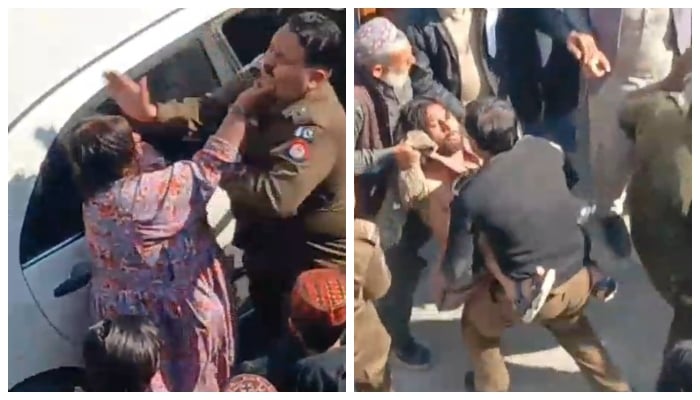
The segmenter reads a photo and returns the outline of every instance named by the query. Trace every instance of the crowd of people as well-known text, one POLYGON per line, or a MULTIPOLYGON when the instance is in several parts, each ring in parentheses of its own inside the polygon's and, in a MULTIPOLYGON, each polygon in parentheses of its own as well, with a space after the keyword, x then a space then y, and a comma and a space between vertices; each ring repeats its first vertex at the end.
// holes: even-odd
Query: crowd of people
POLYGON ((90 330, 83 346, 86 369, 84 388, 93 391, 345 391, 345 112, 329 81, 338 58, 344 52, 343 33, 333 21, 318 12, 295 13, 274 35, 267 50, 232 81, 207 96, 152 103, 146 77, 137 82, 118 72, 106 72, 107 90, 124 115, 91 117, 81 123, 65 137, 65 148, 74 168, 75 179, 82 192, 85 233, 93 263, 89 307, 96 324, 90 330), (232 281, 233 267, 220 248, 207 221, 206 205, 218 187, 227 193, 236 222, 233 244, 242 250, 253 313, 239 320, 232 281), (160 126, 164 140, 200 141, 201 147, 191 158, 168 163, 148 141, 147 126, 160 126))
POLYGON ((585 313, 589 300, 611 301, 618 289, 614 265, 597 264, 590 251, 598 245, 610 250, 612 263, 630 256, 633 243, 648 277, 660 296, 673 308, 673 317, 663 355, 664 363, 656 388, 661 391, 691 391, 690 366, 691 310, 691 9, 459 9, 360 9, 356 16, 354 47, 355 299, 355 389, 362 391, 394 391, 389 358, 414 369, 430 369, 433 358, 431 350, 411 335, 410 322, 414 293, 428 263, 418 252, 433 238, 439 251, 429 274, 438 310, 463 308, 460 327, 472 369, 464 377, 468 391, 509 391, 510 380, 499 342, 505 330, 523 323, 535 323, 547 329, 574 360, 593 389, 600 391, 632 390, 591 325, 585 313), (573 195, 582 168, 590 167, 593 190, 573 195), (603 228, 602 240, 589 234, 594 223, 603 228))

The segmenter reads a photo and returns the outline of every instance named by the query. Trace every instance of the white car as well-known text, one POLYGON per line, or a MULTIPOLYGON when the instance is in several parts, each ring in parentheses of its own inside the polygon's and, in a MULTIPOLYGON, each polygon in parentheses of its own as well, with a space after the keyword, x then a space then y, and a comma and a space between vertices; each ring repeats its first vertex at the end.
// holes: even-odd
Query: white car
MULTIPOLYGON (((8 235, 8 350, 9 389, 20 391, 72 391, 81 380, 81 342, 90 323, 88 311, 88 279, 84 279, 90 265, 84 238, 80 196, 71 178, 71 170, 56 141, 82 118, 98 113, 117 113, 119 108, 105 94, 102 73, 107 70, 125 71, 134 78, 147 76, 154 101, 203 95, 233 78, 237 70, 265 50, 271 36, 284 20, 272 10, 232 9, 186 9, 164 10, 142 9, 30 9, 9 11, 9 46, 8 235)), ((229 204, 225 194, 219 190, 208 206, 210 223, 216 227, 220 245, 229 244, 234 223, 227 215, 229 204)), ((337 22, 345 23, 344 11, 337 11, 337 22)), ((187 149, 168 149, 174 155, 187 149)))

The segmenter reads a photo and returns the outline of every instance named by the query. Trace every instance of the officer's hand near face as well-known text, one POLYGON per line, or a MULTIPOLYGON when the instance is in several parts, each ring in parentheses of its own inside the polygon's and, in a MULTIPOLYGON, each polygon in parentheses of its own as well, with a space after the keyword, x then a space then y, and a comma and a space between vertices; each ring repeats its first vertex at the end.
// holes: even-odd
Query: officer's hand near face
POLYGON ((157 116, 157 106, 151 102, 150 95, 147 84, 147 78, 143 77, 138 83, 126 75, 113 71, 109 71, 104 74, 107 84, 106 88, 109 94, 116 102, 124 113, 131 118, 143 122, 150 122, 155 120, 157 116))

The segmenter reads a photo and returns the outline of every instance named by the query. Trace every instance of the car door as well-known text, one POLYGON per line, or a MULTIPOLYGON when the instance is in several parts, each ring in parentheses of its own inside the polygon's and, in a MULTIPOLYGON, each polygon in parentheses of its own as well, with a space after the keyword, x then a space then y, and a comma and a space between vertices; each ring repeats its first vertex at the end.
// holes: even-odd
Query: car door
MULTIPOLYGON (((10 136, 9 151, 11 155, 10 170, 16 172, 9 182, 10 200, 10 232, 19 232, 19 244, 10 239, 10 244, 18 244, 18 250, 12 253, 18 255, 22 274, 35 300, 50 323, 61 336, 76 344, 80 342, 90 322, 86 273, 90 270, 81 214, 81 197, 72 179, 72 169, 61 144, 62 136, 81 119, 94 114, 119 113, 118 108, 109 100, 104 90, 100 90, 76 109, 63 126, 35 129, 31 138, 20 134, 10 136), (28 158, 43 159, 36 177, 23 177, 20 171, 28 169, 28 158)), ((56 96, 67 96, 74 92, 80 92, 88 80, 92 85, 101 74, 97 67, 124 69, 123 65, 133 66, 127 73, 133 77, 148 76, 152 99, 158 101, 194 96, 201 96, 222 84, 208 49, 211 45, 205 37, 207 30, 203 12, 197 10, 195 17, 180 12, 170 21, 161 21, 153 28, 154 32, 146 32, 121 45, 116 53, 123 58, 105 58, 84 72, 92 76, 77 75, 64 84, 56 96), (152 46, 162 40, 158 32, 178 39, 162 48, 152 46), (194 18, 199 18, 197 24, 188 28, 194 18), (196 26, 194 30, 178 38, 183 32, 196 26)), ((219 221, 229 208, 224 193, 217 193, 218 200, 211 208, 213 222, 219 221)), ((171 149, 175 157, 182 153, 171 149)), ((60 99, 53 99, 53 103, 60 103, 60 99)))

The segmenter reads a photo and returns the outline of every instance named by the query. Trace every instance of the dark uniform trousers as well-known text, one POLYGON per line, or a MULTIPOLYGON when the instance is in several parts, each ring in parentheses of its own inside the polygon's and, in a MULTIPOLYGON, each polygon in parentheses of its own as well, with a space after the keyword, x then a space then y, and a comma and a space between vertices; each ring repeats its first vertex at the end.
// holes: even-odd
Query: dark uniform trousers
POLYGON ((414 296, 421 274, 428 264, 419 254, 419 250, 430 240, 431 234, 430 230, 422 221, 417 212, 412 211, 407 214, 407 219, 403 229, 399 243, 385 250, 386 262, 392 276, 391 285, 386 295, 377 302, 379 314, 386 328, 391 336, 393 349, 400 348, 413 341, 409 326, 414 296))
MULTIPOLYGON (((220 185, 228 194, 236 224, 234 244, 244 251, 243 259, 249 278, 251 300, 262 325, 259 329, 249 329, 261 335, 275 338, 285 331, 288 312, 288 297, 297 275, 308 268, 335 266, 344 270, 345 258, 345 113, 331 85, 325 82, 301 99, 283 108, 273 105, 247 126, 247 134, 240 151, 241 161, 223 176, 220 185)), ((190 137, 202 139, 215 132, 237 95, 252 83, 257 73, 251 69, 212 93, 200 98, 189 98, 158 104, 158 121, 171 127, 185 129, 190 137)))
POLYGON ((634 141, 635 161, 634 169, 627 191, 632 240, 639 255, 640 260, 652 284, 665 301, 673 308, 674 315, 668 334, 665 351, 669 350, 677 341, 692 338, 692 228, 691 215, 692 193, 692 123, 689 107, 679 94, 657 92, 625 102, 620 114, 621 126, 634 141))
POLYGON ((248 273, 250 298, 268 334, 276 338, 287 329, 287 317, 289 313, 289 297, 297 276, 303 271, 314 268, 338 268, 345 272, 344 259, 339 259, 337 254, 331 255, 319 248, 335 249, 338 253, 342 252, 344 257, 345 239, 338 238, 334 240, 330 238, 324 242, 319 240, 314 242, 305 241, 303 236, 299 235, 295 238, 280 236, 266 238, 267 245, 257 247, 246 247, 243 256, 243 263, 248 273))
MULTIPOLYGON (((547 301, 537 317, 536 322, 551 332, 562 347, 570 354, 593 389, 597 391, 629 391, 628 385, 622 378, 619 370, 615 367, 584 313, 590 294, 590 276, 587 269, 582 268, 578 273, 552 291, 547 301)), ((468 350, 475 373, 475 385, 477 391, 508 391, 510 384, 510 379, 501 350, 501 337, 505 329, 515 325, 520 321, 513 310, 512 303, 508 301, 494 278, 481 276, 475 283, 464 306, 461 324, 464 343, 468 350)))

